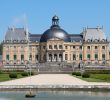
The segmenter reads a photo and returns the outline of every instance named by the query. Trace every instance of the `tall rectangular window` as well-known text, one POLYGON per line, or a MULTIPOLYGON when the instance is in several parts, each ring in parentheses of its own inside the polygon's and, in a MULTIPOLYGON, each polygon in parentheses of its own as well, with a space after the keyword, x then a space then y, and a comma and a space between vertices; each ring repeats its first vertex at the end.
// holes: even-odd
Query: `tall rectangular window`
POLYGON ((16 54, 15 56, 14 54, 14 60, 18 59, 17 58, 16 54))
POLYGON ((98 58, 98 54, 95 54, 95 60, 99 59, 98 58))
POLYGON ((90 50, 90 46, 87 46, 87 49, 90 50))
POLYGON ((38 55, 36 55, 36 60, 38 60, 38 55))
POLYGON ((32 59, 32 55, 30 54, 29 59, 31 62, 32 59))
POLYGON ((24 59, 24 55, 21 55, 21 59, 23 62, 24 59))
POLYGON ((9 60, 9 54, 6 55, 6 60, 9 60))
POLYGON ((76 54, 73 54, 73 60, 76 60, 76 54))
POLYGON ((57 49, 57 45, 54 45, 54 49, 57 49))
POLYGON ((95 46, 95 49, 98 49, 98 46, 95 46))
POLYGON ((65 60, 68 60, 68 56, 69 55, 65 54, 65 60))
POLYGON ((87 57, 90 61, 90 54, 87 54, 87 57))
POLYGON ((102 46, 102 49, 105 50, 105 46, 102 46))
POLYGON ((105 54, 102 54, 102 60, 105 60, 105 54))
POLYGON ((79 54, 79 59, 82 60, 82 54, 79 54))
POLYGON ((52 49, 52 45, 49 45, 49 49, 52 49))

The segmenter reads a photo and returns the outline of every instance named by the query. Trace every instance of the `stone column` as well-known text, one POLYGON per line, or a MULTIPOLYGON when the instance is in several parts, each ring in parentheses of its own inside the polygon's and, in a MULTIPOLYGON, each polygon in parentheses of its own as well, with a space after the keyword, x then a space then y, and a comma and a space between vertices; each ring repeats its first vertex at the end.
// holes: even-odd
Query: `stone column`
POLYGON ((46 56, 46 60, 48 63, 49 59, 49 56, 47 51, 46 56))
POLYGON ((62 55, 63 57, 63 61, 65 61, 65 55, 64 51, 62 55))
POLYGON ((52 62, 54 62, 54 53, 52 53, 52 62))

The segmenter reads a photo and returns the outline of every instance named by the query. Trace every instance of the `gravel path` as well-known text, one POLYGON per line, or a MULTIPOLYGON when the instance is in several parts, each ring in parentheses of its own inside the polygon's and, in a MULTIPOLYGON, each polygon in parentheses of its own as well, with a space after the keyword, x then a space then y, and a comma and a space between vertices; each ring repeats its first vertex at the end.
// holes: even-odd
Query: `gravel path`
MULTIPOLYGON (((54 85, 109 85, 110 87, 110 83, 104 82, 87 82, 72 76, 68 74, 38 74, 40 75, 31 76, 31 85, 51 85, 49 84, 54 85)), ((26 78, 17 79, 9 81, 4 82, 0 82, 0 85, 30 85, 30 77, 26 77, 26 78)))

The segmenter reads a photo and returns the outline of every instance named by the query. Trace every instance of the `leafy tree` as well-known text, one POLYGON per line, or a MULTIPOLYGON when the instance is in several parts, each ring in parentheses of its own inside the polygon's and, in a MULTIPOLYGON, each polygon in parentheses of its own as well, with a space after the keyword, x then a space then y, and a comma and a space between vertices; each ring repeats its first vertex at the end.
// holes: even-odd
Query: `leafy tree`
POLYGON ((0 55, 2 55, 3 48, 3 44, 1 42, 0 44, 0 55))

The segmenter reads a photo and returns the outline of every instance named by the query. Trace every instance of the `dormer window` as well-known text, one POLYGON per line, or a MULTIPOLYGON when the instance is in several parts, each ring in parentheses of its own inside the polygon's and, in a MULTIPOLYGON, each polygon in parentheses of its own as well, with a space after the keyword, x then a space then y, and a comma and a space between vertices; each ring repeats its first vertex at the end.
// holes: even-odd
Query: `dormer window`
POLYGON ((90 38, 89 40, 88 38, 87 42, 91 42, 90 38))

